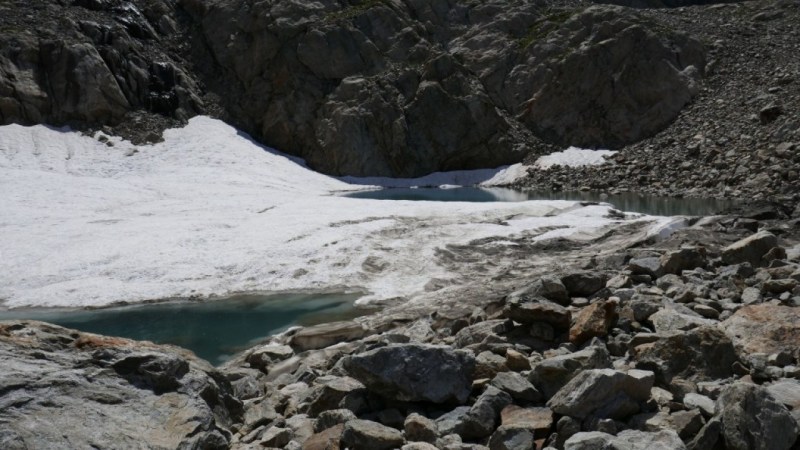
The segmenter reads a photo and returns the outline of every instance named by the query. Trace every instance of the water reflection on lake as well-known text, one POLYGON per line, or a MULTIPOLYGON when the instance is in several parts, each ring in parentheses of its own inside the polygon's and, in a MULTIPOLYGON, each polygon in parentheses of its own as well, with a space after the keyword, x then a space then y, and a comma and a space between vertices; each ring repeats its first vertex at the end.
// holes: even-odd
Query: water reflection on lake
POLYGON ((603 202, 612 204, 616 208, 623 211, 665 216, 685 215, 696 216, 713 215, 734 204, 731 200, 662 197, 646 196, 633 193, 625 193, 609 195, 593 191, 579 192, 522 191, 504 188, 459 187, 450 189, 428 188, 391 188, 347 193, 345 197, 367 199, 390 200, 465 202, 516 202, 534 200, 561 200, 603 202))

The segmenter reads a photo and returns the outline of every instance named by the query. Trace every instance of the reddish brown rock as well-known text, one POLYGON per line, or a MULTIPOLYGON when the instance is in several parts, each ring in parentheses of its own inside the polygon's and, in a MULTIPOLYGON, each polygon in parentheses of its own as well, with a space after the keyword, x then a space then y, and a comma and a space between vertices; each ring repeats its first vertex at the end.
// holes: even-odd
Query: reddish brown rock
POLYGON ((553 424, 553 411, 545 407, 535 407, 525 408, 514 405, 508 405, 500 413, 502 426, 525 428, 533 431, 536 436, 546 436, 553 424))
POLYGON ((340 450, 340 444, 341 436, 344 430, 344 424, 339 424, 335 426, 313 435, 306 440, 303 445, 303 450, 340 450))
POLYGON ((509 348, 506 352, 506 365, 510 370, 515 371, 519 371, 530 370, 531 368, 530 362, 527 357, 523 354, 517 351, 509 348))
POLYGON ((746 306, 740 309, 732 316, 721 323, 721 327, 731 339, 737 348, 746 353, 765 353, 770 354, 784 351, 795 352, 800 346, 800 309, 773 303, 766 303, 757 305, 746 306))
POLYGON ((591 304, 580 311, 577 315, 575 322, 571 327, 569 337, 570 341, 578 345, 583 343, 594 337, 606 336, 617 315, 617 303, 613 301, 604 301, 591 304))

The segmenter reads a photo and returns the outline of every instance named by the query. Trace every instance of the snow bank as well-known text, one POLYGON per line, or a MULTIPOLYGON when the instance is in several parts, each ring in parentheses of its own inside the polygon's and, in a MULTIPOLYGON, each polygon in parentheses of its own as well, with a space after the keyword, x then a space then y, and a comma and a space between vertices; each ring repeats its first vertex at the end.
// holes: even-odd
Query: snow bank
POLYGON ((547 155, 538 158, 534 166, 541 169, 546 169, 558 165, 573 167, 577 167, 591 165, 599 165, 606 162, 605 158, 616 153, 615 151, 603 150, 596 150, 582 149, 575 147, 570 147, 565 150, 547 155))
MULTIPOLYGON (((442 264, 436 250, 492 236, 511 237, 542 227, 556 227, 558 235, 597 229, 613 223, 604 217, 608 206, 577 207, 575 202, 562 201, 507 203, 448 203, 366 200, 335 196, 330 193, 364 188, 308 170, 297 161, 260 146, 227 124, 200 116, 181 129, 167 130, 164 143, 140 147, 114 137, 110 147, 96 138, 42 126, 24 127, 13 125, 0 127, 0 299, 9 307, 32 306, 99 306, 121 301, 132 302, 173 297, 226 295, 233 292, 360 288, 372 293, 367 299, 383 299, 420 293, 431 279, 451 277, 453 268, 442 264)), ((456 176, 457 184, 469 184, 456 176)))

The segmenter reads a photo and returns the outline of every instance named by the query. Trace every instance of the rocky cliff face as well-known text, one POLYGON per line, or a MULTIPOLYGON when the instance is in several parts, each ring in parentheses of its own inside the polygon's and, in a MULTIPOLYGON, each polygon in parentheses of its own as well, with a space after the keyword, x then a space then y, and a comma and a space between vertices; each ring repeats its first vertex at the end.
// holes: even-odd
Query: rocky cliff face
POLYGON ((261 2, 251 6, 245 1, 227 1, 186 2, 197 21, 205 46, 221 73, 215 86, 233 120, 269 144, 299 152, 314 168, 334 174, 416 176, 432 171, 493 166, 517 161, 522 154, 542 148, 540 139, 560 145, 617 147, 651 134, 670 122, 690 99, 705 63, 701 44, 678 33, 658 29, 623 8, 601 7, 551 10, 538 2, 383 1, 347 2, 261 2))
POLYGON ((0 122, 117 126, 136 135, 200 113, 212 113, 236 124, 264 143, 305 158, 313 168, 330 174, 416 176, 438 170, 490 167, 515 162, 532 152, 541 153, 551 144, 615 148, 651 135, 669 123, 692 97, 705 66, 703 45, 678 32, 642 19, 634 11, 612 6, 557 7, 538 1, 491 2, 390 0, 337 1, 153 0, 83 0, 71 2, 11 2, 2 7, 5 22, 0 39, 0 122))
POLYGON ((132 131, 129 135, 134 138, 175 123, 173 119, 182 120, 205 111, 198 83, 187 63, 178 55, 180 30, 184 21, 174 2, 167 0, 128 2, 116 0, 77 0, 73 2, 4 2, 0 9, 3 19, 0 25, 0 123, 71 125, 79 128, 106 125, 116 125, 132 131))

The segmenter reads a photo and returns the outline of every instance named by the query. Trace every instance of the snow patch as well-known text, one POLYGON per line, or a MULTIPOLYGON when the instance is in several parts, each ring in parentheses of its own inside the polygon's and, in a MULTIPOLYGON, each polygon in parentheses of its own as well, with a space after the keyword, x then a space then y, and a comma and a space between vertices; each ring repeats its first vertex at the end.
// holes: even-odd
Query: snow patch
POLYGON ((541 169, 545 169, 558 165, 562 166, 575 167, 598 165, 602 164, 606 162, 606 158, 616 153, 615 151, 605 150, 597 150, 583 149, 575 147, 570 147, 565 150, 545 155, 537 159, 534 167, 541 169))
MULTIPOLYGON (((208 297, 248 291, 329 290, 345 287, 364 289, 371 293, 364 301, 413 296, 424 291, 429 280, 454 278, 459 269, 442 263, 439 250, 491 237, 507 242, 536 228, 554 229, 551 235, 567 236, 615 225, 616 221, 606 218, 608 206, 581 207, 572 201, 530 201, 515 203, 455 203, 370 200, 340 197, 333 192, 364 189, 362 185, 312 172, 297 160, 256 144, 246 135, 218 120, 195 116, 185 128, 166 130, 163 143, 139 146, 118 138, 92 137, 42 126, 24 127, 16 125, 0 126, 0 295, 7 307, 38 306, 95 306, 178 297, 208 297)), ((429 176, 430 185, 471 185, 496 177, 498 170, 429 176)), ((659 223, 661 219, 636 219, 659 223)), ((418 179, 407 184, 423 184, 418 179)))

